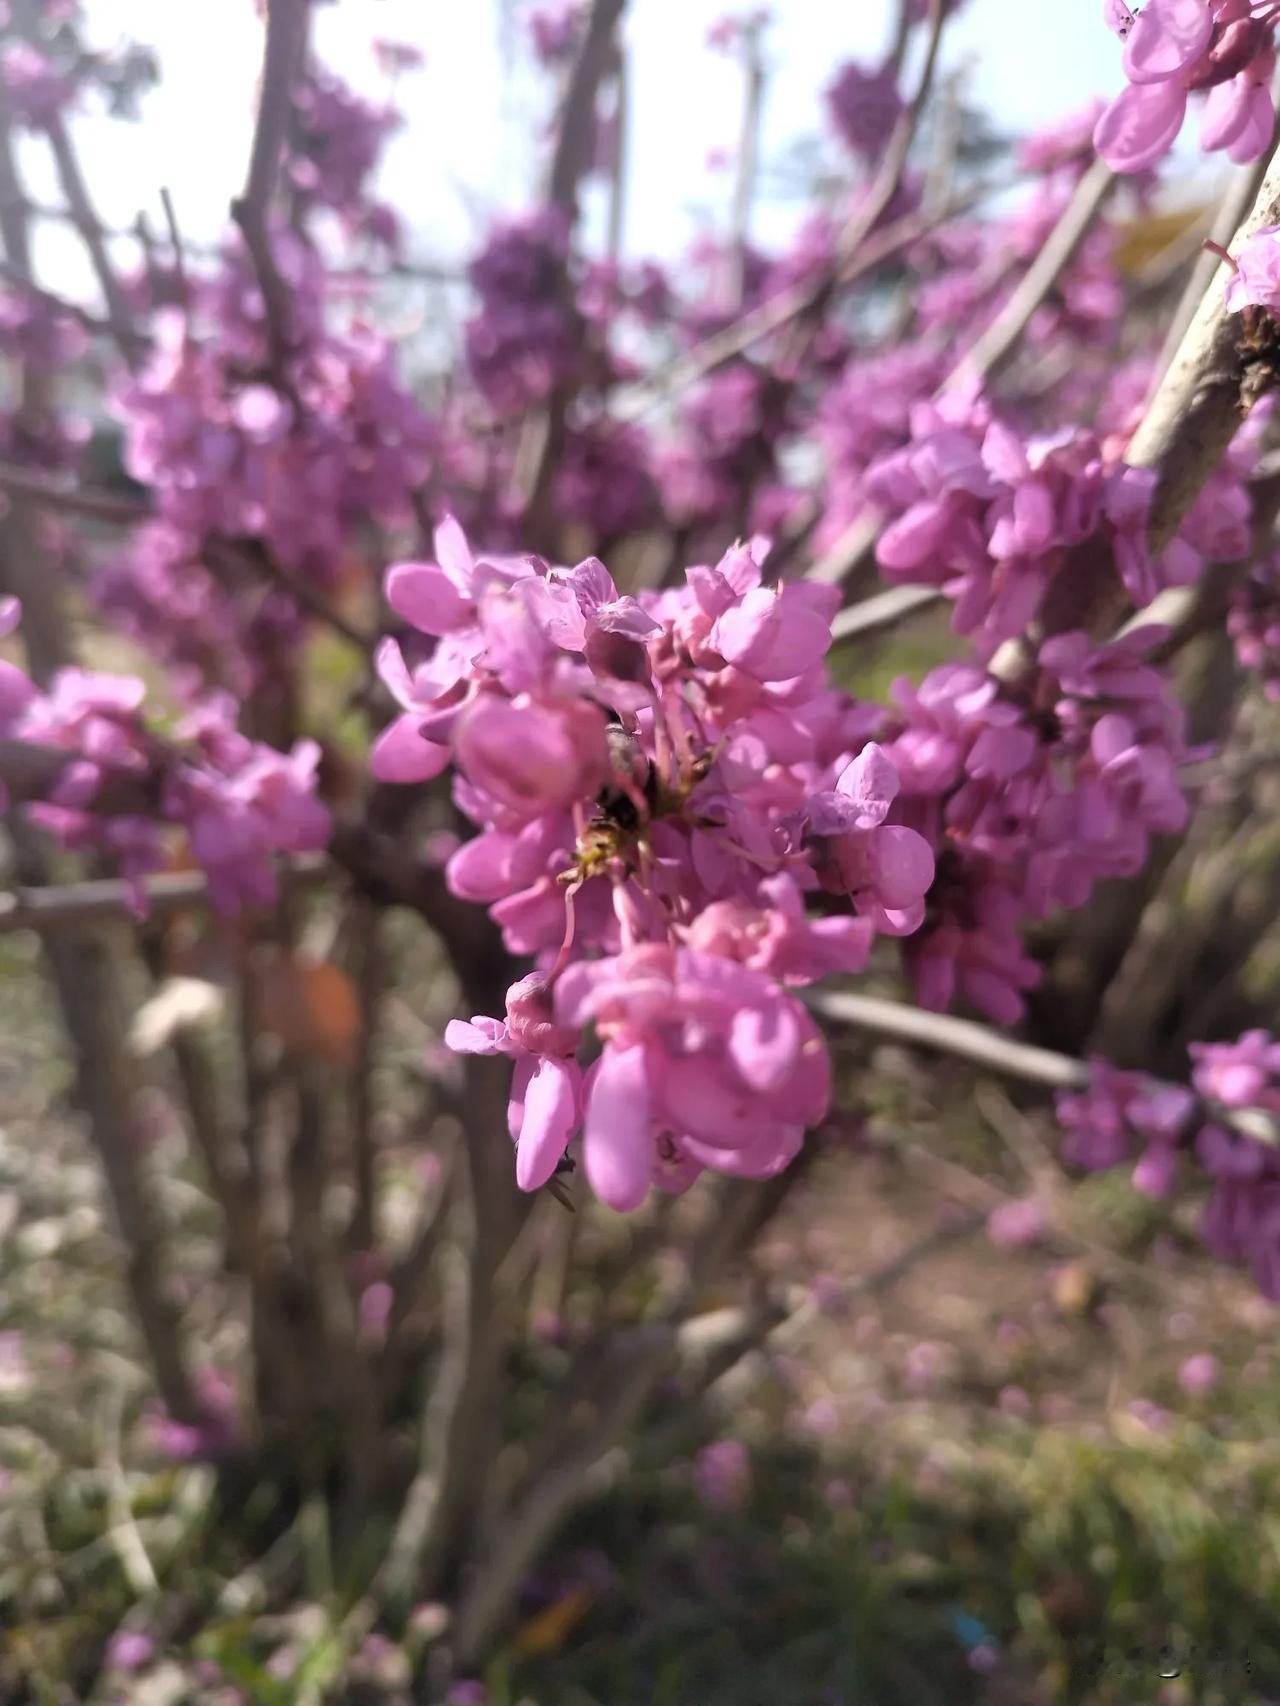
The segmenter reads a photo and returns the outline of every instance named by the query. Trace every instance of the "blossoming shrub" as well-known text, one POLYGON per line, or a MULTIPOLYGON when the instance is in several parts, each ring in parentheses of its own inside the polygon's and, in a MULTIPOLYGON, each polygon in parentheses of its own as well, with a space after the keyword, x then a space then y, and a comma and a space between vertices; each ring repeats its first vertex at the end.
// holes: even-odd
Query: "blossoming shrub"
MULTIPOLYGON (((374 1607, 447 1598, 452 1656, 474 1659, 504 1626, 526 1571, 596 1467, 664 1390, 695 1394, 684 1329, 778 1205, 820 1130, 853 1094, 823 1027, 832 1014, 1062 1089, 1063 1160, 1083 1170, 1128 1165, 1149 1195, 1207 1186, 1207 1243, 1280 1295, 1275 1058, 1258 984, 1220 971, 1209 1009, 1194 998, 1200 971, 1271 931, 1274 895, 1172 945, 1170 881, 1250 811, 1223 744, 1265 746, 1278 673, 1270 391, 1280 370, 1280 204, 1269 181, 1237 207, 1199 315, 1177 309, 1187 255, 1128 265, 1190 97, 1204 95, 1201 144, 1247 164, 1272 148, 1275 8, 1258 0, 1165 0, 1105 10, 1124 40, 1125 91, 1007 150, 1020 194, 977 174, 992 150, 965 114, 921 145, 953 3, 902 0, 882 60, 838 67, 825 94, 840 194, 818 198, 781 252, 752 240, 753 142, 741 150, 736 225, 673 266, 630 257, 623 242, 624 0, 529 9, 529 49, 556 90, 544 194, 494 222, 469 260, 449 358, 416 387, 378 310, 380 284, 414 268, 401 215, 374 195, 374 169, 400 113, 350 88, 315 57, 308 0, 265 0, 265 62, 245 187, 219 249, 105 240, 73 142, 78 111, 105 98, 124 111, 146 94, 147 56, 94 48, 74 0, 11 0, 0 9, 0 350, 14 380, 0 422, 5 658, 0 664, 0 761, 16 878, 5 925, 41 933, 165 1416, 156 1434, 299 1495, 322 1486, 349 1543, 372 1507, 392 1511, 391 1538, 365 1578, 374 1607), (245 1313, 243 1367, 201 1367, 173 1280, 163 1194, 137 1135, 153 1069, 176 1097, 225 1241, 224 1310, 245 1313), (565 1206, 605 1232, 600 1283, 640 1306, 554 1322, 573 1359, 565 1404, 540 1387, 535 1422, 508 1399, 530 1265, 571 1249, 565 1206), (429 1118, 411 1129, 386 1092, 378 1041, 398 976, 383 914, 412 915, 431 942, 429 1118), (92 306, 67 302, 33 278, 34 205, 17 172, 43 146, 97 279, 92 306), (928 664, 867 688, 869 637, 924 611, 928 664), (613 199, 608 248, 592 249, 577 213, 590 179, 613 199), (389 1214, 404 1150, 426 1149, 435 1171, 389 1214), (1172 365, 1160 355, 1171 322, 1191 330, 1172 365), (644 1228, 619 1253, 612 1212, 644 1228), (977 1019, 1057 1050, 1009 1046, 977 1019), (402 1434, 421 1412, 416 1475, 402 1434)), ((718 23, 711 46, 745 69, 747 126, 758 120, 765 14, 718 23)), ((382 42, 380 62, 410 103, 416 50, 382 42)))

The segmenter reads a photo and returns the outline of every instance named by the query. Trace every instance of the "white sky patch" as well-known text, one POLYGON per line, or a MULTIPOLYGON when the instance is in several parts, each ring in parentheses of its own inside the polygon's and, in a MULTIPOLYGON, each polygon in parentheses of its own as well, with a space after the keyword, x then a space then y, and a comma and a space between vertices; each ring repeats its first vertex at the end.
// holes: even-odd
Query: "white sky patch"
MULTIPOLYGON (((427 56, 425 70, 404 76, 397 93, 408 120, 388 149, 378 188, 405 220, 411 257, 449 261, 467 252, 489 213, 532 200, 542 154, 535 140, 549 112, 551 88, 526 67, 513 76, 504 60, 501 18, 527 9, 517 0, 403 0, 342 0, 317 9, 317 42, 324 60, 363 93, 376 96, 388 87, 371 50, 375 37, 411 42, 427 56)), ((88 0, 89 39, 105 45, 126 32, 157 51, 163 81, 144 98, 141 122, 127 125, 90 113, 75 120, 75 131, 94 196, 107 224, 128 226, 142 209, 161 232, 160 188, 170 188, 184 233, 197 242, 214 242, 225 228, 226 206, 243 181, 262 43, 261 26, 248 0, 88 0)), ((707 26, 727 9, 725 0, 631 0, 627 19, 631 112, 625 252, 674 259, 707 217, 723 219, 732 173, 707 171, 708 154, 736 143, 742 78, 736 64, 704 49, 707 26)), ((988 108, 1000 128, 1021 133, 1121 87, 1120 44, 1103 26, 1101 0, 971 0, 948 32, 942 72, 965 67, 970 102, 988 108)), ((891 0, 775 0, 762 152, 765 167, 823 124, 822 90, 843 59, 875 59, 888 37, 891 0)), ((47 281, 66 291, 90 293, 90 280, 73 238, 46 227, 39 252, 47 281)), ((782 242, 796 212, 761 197, 757 229, 766 242, 782 242)), ((42 201, 58 199, 37 145, 23 146, 33 189, 42 201)))

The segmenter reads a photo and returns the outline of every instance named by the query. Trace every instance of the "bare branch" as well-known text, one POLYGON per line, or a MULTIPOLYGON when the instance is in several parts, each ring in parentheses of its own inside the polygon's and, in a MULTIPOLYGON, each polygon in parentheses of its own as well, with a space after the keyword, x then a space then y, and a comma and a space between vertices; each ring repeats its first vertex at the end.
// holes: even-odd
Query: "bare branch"
POLYGON ((594 0, 579 50, 569 77, 557 122, 556 137, 548 181, 547 200, 562 209, 572 221, 576 216, 579 185, 590 165, 595 131, 595 105, 599 88, 613 55, 614 34, 627 0, 594 0))
POLYGON ((71 138, 61 118, 56 115, 47 122, 46 131, 73 223, 84 243, 105 302, 107 323, 113 338, 127 364, 133 366, 143 342, 132 325, 128 304, 107 249, 102 227, 94 210, 71 138))
POLYGON ((612 1355, 599 1366, 593 1399, 575 1407, 582 1420, 573 1439, 539 1478, 493 1538, 462 1597, 458 1610, 455 1639, 459 1658, 468 1663, 481 1653, 509 1618, 520 1585, 537 1554, 582 1493, 589 1474, 622 1438, 678 1352, 679 1328, 663 1323, 637 1329, 614 1342, 612 1355))
POLYGON ((1032 318, 1042 307, 1075 257, 1117 184, 1116 176, 1100 158, 1086 171, 1059 220, 1003 309, 960 361, 946 383, 947 388, 989 380, 997 375, 1014 355, 1032 318))
POLYGON ((616 49, 616 65, 614 75, 615 105, 614 109, 615 145, 610 182, 606 252, 610 261, 616 264, 621 260, 626 209, 626 190, 629 155, 629 133, 630 111, 629 82, 626 53, 620 43, 616 49))
POLYGON ((185 298, 188 288, 186 265, 185 246, 177 218, 175 204, 168 186, 161 186, 160 194, 172 251, 175 272, 185 298))
POLYGON ((946 0, 929 0, 925 24, 926 40, 925 55, 915 93, 897 119, 870 187, 858 202, 837 243, 835 268, 828 274, 805 311, 805 319, 816 319, 824 312, 838 284, 840 271, 854 259, 890 206, 898 190, 917 131, 932 90, 947 13, 946 0))
POLYGON ((911 616, 942 602, 943 594, 934 587, 909 585, 892 588, 856 603, 838 612, 832 623, 833 642, 865 637, 892 627, 911 616))
MULTIPOLYGON (((58 930, 77 930, 113 919, 136 921, 132 908, 134 885, 121 879, 95 879, 67 884, 27 888, 0 895, 0 935, 27 928, 40 933, 58 930)), ((208 904, 208 879, 202 871, 159 874, 142 880, 148 918, 204 907, 208 904)), ((281 880, 291 885, 316 883, 332 876, 334 867, 324 855, 299 855, 280 866, 281 880)))
POLYGON ((0 462, 0 491, 41 506, 119 526, 130 526, 146 519, 152 512, 148 500, 124 497, 71 484, 58 477, 0 462))
MULTIPOLYGON (((1167 372, 1202 302, 1219 272, 1220 258, 1205 246, 1202 237, 1196 242, 1198 256, 1170 322, 1155 368, 1157 381, 1167 372)), ((1268 157, 1265 153, 1256 161, 1234 173, 1208 236, 1219 249, 1229 247, 1257 197, 1267 171, 1268 157)))
MULTIPOLYGON (((581 44, 569 77, 559 115, 547 191, 548 202, 562 210, 571 227, 577 220, 579 186, 590 165, 596 130, 595 108, 601 81, 618 58, 614 37, 626 0, 593 0, 581 44)), ((571 397, 571 387, 557 384, 542 409, 526 417, 517 451, 515 485, 523 505, 525 542, 554 555, 554 522, 551 501, 555 470, 563 447, 566 413, 571 397)), ((557 286, 566 312, 581 325, 567 273, 563 271, 557 286)))
MULTIPOLYGON (((1269 374, 1254 363, 1242 342, 1245 319, 1226 311, 1223 272, 1216 268, 1198 309, 1129 446, 1126 459, 1132 466, 1156 469, 1157 481, 1149 523, 1150 547, 1158 553, 1170 542, 1252 407, 1269 386, 1269 374)), ((1280 161, 1274 156, 1237 241, 1237 247, 1256 230, 1280 222, 1280 161)))
POLYGON ((813 997, 810 1004, 819 1015, 892 1040, 958 1057, 979 1066, 1053 1090, 1080 1089, 1088 1083, 1088 1065, 1071 1057, 1008 1038, 980 1024, 877 997, 842 992, 813 997))
MULTIPOLYGON (((1090 1065, 1076 1058, 1006 1037, 980 1024, 881 998, 842 992, 811 997, 809 1003, 817 1014, 901 1043, 946 1054, 1010 1077, 1056 1091, 1085 1089, 1090 1081, 1090 1065)), ((1251 1140, 1274 1145, 1280 1142, 1280 1131, 1272 1117, 1261 1109, 1231 1109, 1212 1104, 1212 1116, 1251 1140)))
POLYGON ((284 566, 272 552, 257 539, 225 540, 211 536, 204 539, 203 550, 206 559, 215 565, 220 557, 225 564, 234 560, 248 568, 251 573, 276 584, 310 615, 323 622, 340 637, 368 658, 376 646, 376 636, 358 627, 303 575, 296 575, 284 566))
POLYGON ((745 26, 746 44, 746 81, 731 218, 731 259, 734 270, 733 297, 740 305, 745 294, 751 215, 756 186, 760 132, 765 88, 765 69, 761 41, 764 24, 763 16, 758 16, 745 26))
POLYGON ((288 290, 275 261, 269 230, 270 207, 280 173, 292 108, 292 87, 304 64, 309 22, 309 0, 268 0, 265 50, 257 116, 246 185, 243 194, 232 202, 231 215, 241 231, 261 288, 272 357, 281 372, 289 349, 288 290))

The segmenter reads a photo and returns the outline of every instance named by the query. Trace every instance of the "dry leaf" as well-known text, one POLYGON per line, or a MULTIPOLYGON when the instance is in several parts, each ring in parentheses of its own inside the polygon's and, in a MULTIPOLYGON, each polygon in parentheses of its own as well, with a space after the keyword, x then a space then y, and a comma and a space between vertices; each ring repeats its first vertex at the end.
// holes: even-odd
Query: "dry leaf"
POLYGON ((516 1632, 512 1641, 512 1649, 520 1655, 529 1656, 553 1653, 559 1649, 590 1608, 594 1597, 591 1589, 580 1586, 570 1590, 559 1599, 526 1621, 516 1632))
POLYGON ((277 955, 264 965, 259 976, 258 1011, 263 1028, 277 1037, 292 1052, 315 1059, 331 1061, 348 1070, 355 1066, 362 1023, 358 993, 347 974, 332 962, 309 959, 299 955, 277 955))
POLYGON ((1054 1303, 1059 1312, 1068 1316, 1085 1316, 1091 1313, 1099 1300, 1100 1290, 1098 1275, 1087 1260, 1081 1259, 1066 1264, 1058 1270, 1053 1279, 1052 1288, 1054 1303))
POLYGON ((1120 224, 1116 228, 1113 258, 1118 270, 1126 277, 1136 276, 1194 231, 1205 224, 1209 210, 1202 206, 1190 206, 1155 214, 1148 214, 1120 224))

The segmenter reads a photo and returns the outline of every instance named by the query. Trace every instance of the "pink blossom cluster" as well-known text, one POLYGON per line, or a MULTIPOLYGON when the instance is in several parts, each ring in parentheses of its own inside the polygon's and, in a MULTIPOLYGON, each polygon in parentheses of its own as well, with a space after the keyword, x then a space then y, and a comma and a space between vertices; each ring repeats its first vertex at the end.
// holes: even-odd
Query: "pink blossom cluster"
MULTIPOLYGON (((914 240, 906 255, 913 275, 908 332, 900 341, 847 346, 820 380, 815 405, 824 463, 823 510, 815 538, 820 551, 833 546, 852 523, 873 519, 878 508, 867 478, 882 458, 912 445, 914 421, 926 432, 932 416, 914 405, 932 405, 945 379, 961 365, 975 337, 997 317, 1066 208, 1089 156, 1084 114, 1076 121, 1038 135, 1026 152, 1031 185, 1011 212, 987 219, 969 217, 950 221, 914 240)), ((1038 397, 1019 396, 1019 427, 1024 433, 1039 420, 1046 438, 1059 434, 1063 419, 1097 420, 1100 432, 1118 428, 1131 412, 1129 403, 1115 404, 1108 393, 1115 378, 1114 331, 1124 297, 1113 229, 1106 220, 1097 222, 1028 326, 1022 344, 1026 360, 1054 365, 1062 348, 1070 346, 1073 360, 1038 397)), ((952 425, 979 432, 992 418, 987 406, 953 398, 944 404, 952 425)), ((1138 402, 1148 380, 1145 364, 1139 361, 1138 402)))
POLYGON ((294 90, 295 150, 288 164, 289 179, 303 203, 335 210, 351 234, 372 236, 394 248, 398 241, 398 222, 393 209, 369 196, 369 183, 387 138, 400 126, 400 116, 393 109, 364 100, 328 69, 316 66, 301 80, 294 90))
POLYGON ((1139 1150, 1133 1176, 1136 1187, 1151 1196, 1165 1197, 1172 1189, 1179 1163, 1193 1156, 1212 1184, 1202 1220, 1203 1238, 1216 1256, 1246 1264, 1263 1294, 1280 1302, 1280 1057, 1280 1045, 1267 1031, 1251 1030, 1232 1043, 1192 1043, 1193 1088, 1162 1083, 1144 1073, 1119 1070, 1103 1060, 1092 1060, 1087 1088, 1058 1096, 1057 1112, 1065 1134, 1064 1155, 1071 1164, 1093 1172, 1123 1165, 1139 1150))
POLYGON ((854 156, 874 163, 902 110, 903 102, 894 66, 887 63, 871 69, 851 60, 843 65, 824 92, 831 123, 854 156))
POLYGON ((154 354, 143 373, 121 389, 117 409, 127 429, 126 461, 130 474, 150 487, 163 518, 193 536, 259 537, 286 566, 315 573, 343 553, 356 519, 372 514, 403 520, 414 485, 423 477, 431 438, 429 424, 393 375, 390 350, 382 339, 356 329, 343 339, 327 337, 308 344, 291 363, 286 383, 240 378, 221 350, 195 336, 177 316, 160 315, 154 354))
POLYGON ((1094 136, 1098 154, 1119 172, 1143 171, 1169 152, 1182 127, 1190 95, 1204 93, 1199 142, 1205 151, 1224 151, 1239 164, 1256 159, 1271 145, 1276 125, 1271 89, 1276 59, 1274 37, 1277 9, 1273 0, 1150 0, 1137 10, 1120 0, 1105 0, 1107 21, 1125 40, 1123 59, 1128 86, 1101 113, 1094 136))
POLYGON ((1111 456, 1095 436, 1075 428, 1023 440, 981 401, 956 390, 911 408, 909 444, 870 463, 862 484, 866 499, 887 523, 877 545, 877 561, 890 581, 936 585, 955 603, 953 625, 986 654, 1024 630, 1062 575, 1079 585, 1097 587, 1099 575, 1116 574, 1135 607, 1146 607, 1162 587, 1193 582, 1208 558, 1237 559, 1248 550, 1248 501, 1241 482, 1228 472, 1207 486, 1176 538, 1158 558, 1151 555, 1145 534, 1155 476, 1111 456))
POLYGON ((31 129, 41 129, 60 118, 73 97, 75 86, 74 77, 57 64, 52 56, 26 40, 11 40, 0 51, 0 75, 15 121, 31 129))
POLYGON ((101 608, 159 656, 208 683, 241 692, 275 666, 281 642, 297 633, 301 607, 281 581, 264 583, 263 556, 315 587, 334 587, 349 562, 353 536, 371 521, 402 526, 412 512, 412 495, 426 478, 437 429, 396 378, 393 350, 386 340, 358 324, 341 334, 324 329, 317 260, 300 246, 282 248, 293 270, 293 343, 283 375, 271 375, 260 292, 241 264, 230 260, 204 291, 193 315, 169 309, 155 315, 153 353, 140 373, 119 386, 114 407, 124 427, 127 471, 149 487, 156 517, 98 572, 96 588, 101 608))
POLYGON ((381 675, 403 709, 374 747, 373 773, 389 781, 424 780, 453 765, 455 800, 481 829, 451 857, 446 877, 459 897, 488 905, 511 952, 533 956, 536 972, 509 990, 505 1015, 451 1024, 446 1039, 461 1051, 504 1054, 516 1062, 510 1117, 519 1183, 530 1189, 549 1179, 580 1130, 587 1177, 599 1197, 621 1210, 637 1207, 651 1185, 681 1189, 705 1168, 763 1178, 785 1166, 827 1110, 831 1075, 824 1042, 793 988, 864 965, 875 934, 908 935, 921 921, 934 863, 924 838, 893 817, 899 779, 884 752, 866 736, 877 714, 829 687, 823 665, 838 594, 816 584, 762 585, 759 545, 735 547, 718 565, 691 567, 681 588, 627 598, 596 558, 562 570, 533 559, 477 559, 454 524, 437 531, 435 561, 396 565, 387 576, 387 601, 404 620, 437 644, 415 667, 394 640, 383 643, 381 675))
POLYGON ((77 360, 86 349, 87 339, 84 328, 49 302, 15 287, 0 291, 0 350, 5 356, 45 372, 52 372, 77 360))
MULTIPOLYGON (((235 727, 235 703, 228 697, 211 698, 190 710, 171 735, 159 735, 141 715, 147 688, 140 679, 67 668, 56 672, 45 691, 38 690, 17 666, 0 661, 0 735, 68 756, 44 798, 26 804, 27 815, 67 847, 102 854, 134 885, 134 905, 145 912, 144 875, 165 868, 180 848, 173 831, 182 831, 193 859, 207 872, 211 902, 223 912, 270 904, 276 896, 274 855, 321 850, 328 844, 330 813, 316 796, 320 751, 315 741, 298 741, 288 754, 244 737, 235 727)), ((13 630, 20 614, 13 600, 0 613, 0 632, 13 630)))
POLYGON ((465 329, 466 353, 471 375, 482 396, 501 414, 517 414, 533 404, 544 402, 555 388, 581 373, 582 340, 569 279, 569 224, 562 210, 548 205, 532 214, 498 223, 468 271, 478 304, 465 329))
POLYGON ((583 18, 582 0, 552 0, 547 4, 538 5, 530 9, 527 20, 530 42, 536 57, 543 66, 549 69, 561 68, 571 60, 580 34, 583 18))
POLYGON ((1273 555, 1255 562, 1248 574, 1233 587, 1227 617, 1227 629, 1235 645, 1236 654, 1241 665, 1259 678, 1266 698, 1273 702, 1280 702, 1280 564, 1273 555))
POLYGON ((924 1006, 948 1008, 958 995, 1001 1024, 1016 1022, 1039 969, 1021 947, 1021 929, 1028 921, 1085 904, 1098 880, 1140 870, 1154 836, 1180 827, 1187 813, 1177 771, 1186 756, 1182 713, 1162 674, 1143 660, 1162 631, 1148 628, 1101 647, 1081 632, 1064 632, 1041 645, 1033 666, 1009 683, 973 666, 946 664, 930 672, 917 689, 901 680, 892 689, 894 707, 882 732, 885 752, 900 777, 900 817, 924 836, 934 850, 938 875, 928 897, 924 927, 904 945, 904 956, 924 1006))

